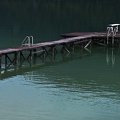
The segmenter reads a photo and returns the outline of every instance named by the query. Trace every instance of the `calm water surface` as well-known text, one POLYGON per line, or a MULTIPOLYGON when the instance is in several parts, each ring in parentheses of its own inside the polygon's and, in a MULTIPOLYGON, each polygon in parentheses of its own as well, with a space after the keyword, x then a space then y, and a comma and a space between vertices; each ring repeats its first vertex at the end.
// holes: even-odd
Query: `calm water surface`
POLYGON ((78 54, 73 57, 69 55, 60 61, 55 61, 50 64, 46 63, 46 65, 39 67, 27 72, 21 75, 18 72, 18 75, 10 77, 0 81, 0 116, 1 120, 13 120, 17 119, 24 120, 32 119, 39 120, 62 120, 60 119, 67 120, 65 119, 72 120, 74 119, 79 120, 89 120, 87 119, 98 120, 104 119, 111 120, 118 120, 120 117, 120 81, 119 77, 120 77, 119 73, 120 69, 120 55, 119 50, 113 49, 103 50, 104 48, 96 49, 92 53, 85 56, 78 54))
MULTIPOLYGON (((0 120, 102 120, 120 120, 120 52, 120 48, 103 48, 99 47, 93 48, 92 46, 91 52, 78 50, 72 55, 68 54, 63 57, 60 53, 56 55, 56 59, 52 61, 48 58, 47 58, 45 63, 37 67, 31 67, 27 65, 24 66, 25 69, 21 69, 18 71, 11 70, 11 74, 7 73, 3 76, 4 72, 3 71, 0 77, 0 120), (85 54, 84 56, 83 51, 85 54)), ((9 2, 8 0, 4 1, 2 0, 0 3, 0 48, 12 47, 19 46, 26 35, 34 35, 34 42, 39 42, 55 40, 61 38, 58 36, 62 33, 81 31, 105 31, 107 24, 112 23, 120 23, 120 14, 119 10, 120 6, 120 2, 116 0, 106 1, 93 0, 94 2, 80 0, 69 0, 69 2, 64 0, 30 0, 25 2, 21 0, 21 2, 9 2)), ((41 64, 41 59, 37 59, 37 62, 41 64)))

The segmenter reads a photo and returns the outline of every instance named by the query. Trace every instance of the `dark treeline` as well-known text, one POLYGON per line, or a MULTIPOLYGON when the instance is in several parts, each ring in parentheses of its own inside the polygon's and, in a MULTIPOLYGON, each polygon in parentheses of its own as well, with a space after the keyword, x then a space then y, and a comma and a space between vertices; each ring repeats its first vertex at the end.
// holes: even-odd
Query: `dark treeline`
POLYGON ((46 24, 53 23, 53 26, 57 24, 57 25, 61 24, 71 27, 70 24, 79 23, 86 24, 90 27, 95 25, 99 26, 104 25, 110 22, 119 22, 120 16, 119 11, 120 5, 118 0, 92 0, 92 2, 89 0, 22 0, 18 1, 14 0, 1 0, 0 3, 0 21, 4 28, 4 23, 8 24, 6 25, 11 25, 11 28, 14 24, 15 23, 20 24, 21 27, 22 23, 25 25, 26 24, 41 24, 46 21, 46 24))
POLYGON ((59 34, 67 32, 84 31, 102 31, 106 30, 106 28, 107 24, 112 23, 120 23, 120 16, 119 12, 120 6, 120 1, 118 0, 91 0, 93 1, 87 0, 18 0, 20 1, 14 0, 0 0, 0 36, 6 36, 6 35, 10 37, 11 35, 16 36, 22 36, 22 37, 28 34, 31 34, 37 37, 37 36, 42 38, 42 39, 46 41, 47 39, 50 40, 58 38, 53 36, 58 36, 59 34))

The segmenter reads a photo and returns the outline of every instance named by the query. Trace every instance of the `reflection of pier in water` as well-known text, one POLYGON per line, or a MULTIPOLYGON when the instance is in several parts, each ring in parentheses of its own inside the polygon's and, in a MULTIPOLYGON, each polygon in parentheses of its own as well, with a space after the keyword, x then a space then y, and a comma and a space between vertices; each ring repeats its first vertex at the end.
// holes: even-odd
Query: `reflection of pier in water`
MULTIPOLYGON (((46 58, 43 57, 43 58, 38 57, 34 59, 30 60, 25 60, 21 62, 20 61, 18 65, 9 66, 5 66, 3 63, 2 66, 3 66, 1 70, 0 77, 1 80, 4 79, 8 78, 13 76, 20 75, 24 74, 25 72, 29 72, 35 69, 38 69, 43 68, 48 66, 52 66, 73 60, 79 59, 83 57, 84 56, 93 55, 90 53, 92 53, 96 52, 96 49, 80 49, 82 48, 78 49, 73 53, 72 54, 67 52, 65 54, 59 53, 61 54, 56 54, 55 56, 51 56, 51 55, 46 56, 46 58)), ((106 54, 106 61, 107 65, 112 65, 113 68, 115 64, 115 59, 116 49, 118 52, 118 49, 109 48, 105 48, 105 50, 101 49, 100 54, 102 50, 103 55, 105 52, 106 54)), ((95 53, 97 54, 99 53, 95 53)))
MULTIPOLYGON (((91 97, 90 91, 95 92, 97 92, 96 96, 98 97, 100 94, 98 93, 104 92, 104 94, 107 94, 103 97, 107 97, 114 98, 116 93, 116 97, 119 93, 120 89, 119 84, 119 73, 116 73, 116 70, 119 70, 119 64, 113 69, 109 63, 110 66, 107 66, 106 63, 106 54, 108 51, 108 55, 110 60, 112 59, 111 57, 114 52, 114 54, 113 56, 117 55, 116 56, 117 59, 116 62, 119 63, 120 55, 118 59, 119 51, 119 49, 110 49, 98 48, 92 50, 90 55, 84 56, 81 60, 80 53, 78 57, 71 56, 71 60, 69 57, 66 61, 65 59, 65 62, 71 61, 70 60, 74 62, 70 62, 69 64, 65 63, 66 65, 71 67, 64 67, 64 71, 60 69, 62 69, 64 65, 59 65, 58 63, 58 66, 54 68, 55 67, 50 67, 47 69, 41 70, 37 70, 26 73, 24 76, 26 80, 33 84, 35 84, 40 87, 57 88, 62 88, 62 90, 64 90, 68 92, 75 92, 79 93, 83 92, 87 93, 88 91, 88 97, 91 97), (75 63, 73 60, 77 61, 75 63), (70 70, 68 70, 72 68, 74 69, 70 70), (115 94, 113 95, 113 92, 115 92, 115 94), (86 64, 86 65, 84 64, 85 62, 86 64)), ((55 64, 50 64, 53 65, 55 64)))
POLYGON ((106 61, 108 66, 110 63, 110 61, 113 67, 115 65, 115 61, 114 48, 110 49, 107 49, 106 54, 106 61))
MULTIPOLYGON (((78 46, 82 48, 88 50, 86 51, 90 52, 89 47, 91 47, 91 45, 96 44, 104 46, 111 46, 111 37, 110 35, 108 40, 107 38, 107 41, 109 40, 109 44, 108 45, 108 41, 107 44, 106 43, 106 32, 90 32, 86 33, 76 32, 77 33, 72 33, 60 35, 65 38, 55 41, 46 42, 33 44, 33 36, 26 36, 22 43, 22 46, 15 48, 9 48, 2 50, 0 50, 0 70, 2 66, 2 62, 4 58, 5 69, 6 68, 12 65, 18 65, 18 63, 24 60, 30 60, 35 59, 36 56, 41 57, 45 59, 46 55, 50 55, 54 57, 57 53, 59 49, 63 54, 67 52, 68 53, 74 52, 74 51, 76 48, 78 46), (27 54, 27 56, 23 55, 26 54, 27 54), (9 62, 11 63, 8 63, 9 62)), ((116 34, 118 35, 115 34, 114 39, 114 46, 120 46, 120 33, 116 34)), ((113 42, 112 45, 113 47, 113 42)))
MULTIPOLYGON (((78 47, 82 49, 82 50, 86 50, 89 53, 91 53, 90 49, 92 44, 96 44, 104 46, 108 46, 112 44, 106 44, 106 32, 102 32, 98 33, 99 32, 94 32, 82 33, 78 32, 76 33, 72 33, 60 35, 65 38, 55 41, 40 43, 33 44, 33 36, 27 36, 23 41, 22 46, 21 46, 17 48, 10 48, 2 50, 0 50, 0 71, 2 71, 3 66, 2 62, 4 61, 4 66, 5 71, 9 69, 13 65, 16 71, 17 67, 18 66, 22 66, 22 62, 27 61, 28 61, 31 67, 32 64, 36 64, 36 57, 37 57, 41 58, 44 63, 46 61, 46 57, 49 56, 51 60, 52 59, 56 59, 55 58, 58 52, 60 52, 64 55, 65 54, 73 54, 76 48, 78 47)), ((114 45, 116 46, 120 46, 120 40, 119 42, 120 37, 120 33, 116 34, 118 35, 115 34, 114 39, 114 45)), ((111 36, 109 36, 109 43, 111 43, 111 36)), ((112 59, 112 63, 114 64, 114 59, 112 59)), ((109 60, 107 56, 106 58, 109 63, 109 60)))
POLYGON ((63 54, 64 53, 57 54, 53 56, 51 55, 49 55, 45 57, 37 57, 31 60, 32 59, 24 60, 17 65, 13 65, 5 66, 5 64, 2 64, 2 67, 0 73, 0 77, 1 81, 3 79, 9 78, 13 76, 25 74, 23 73, 31 71, 35 69, 39 69, 44 67, 51 66, 59 64, 70 61, 76 59, 78 59, 84 56, 90 55, 91 54, 91 50, 89 49, 79 49, 79 52, 76 52, 72 53, 72 54, 67 52, 63 54))

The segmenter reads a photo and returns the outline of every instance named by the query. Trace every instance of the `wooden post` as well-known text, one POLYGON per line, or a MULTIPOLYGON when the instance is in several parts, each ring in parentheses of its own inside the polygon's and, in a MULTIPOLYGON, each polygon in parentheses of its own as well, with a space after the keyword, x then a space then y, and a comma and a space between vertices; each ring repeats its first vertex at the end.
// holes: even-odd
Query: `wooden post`
POLYGON ((62 54, 64 54, 64 45, 62 44, 63 45, 61 51, 62 54))
POLYGON ((7 67, 7 54, 5 54, 5 70, 7 67))
POLYGON ((30 61, 32 61, 32 50, 30 50, 30 61))
POLYGON ((14 64, 17 65, 18 63, 18 52, 15 52, 14 57, 14 64))
POLYGON ((42 61, 44 64, 45 60, 45 51, 46 53, 45 48, 43 48, 43 54, 42 52, 43 56, 43 61, 42 61))
POLYGON ((0 54, 0 73, 1 73, 2 61, 2 54, 0 54))
POLYGON ((20 61, 25 60, 25 58, 21 50, 20 55, 20 61))
POLYGON ((31 68, 33 64, 32 57, 32 50, 30 50, 30 53, 27 59, 28 60, 30 56, 30 66, 31 68))
POLYGON ((55 50, 53 45, 52 47, 52 54, 53 58, 55 54, 55 50))
POLYGON ((20 61, 22 61, 22 56, 20 51, 20 61))
POLYGON ((33 49, 34 56, 34 60, 37 56, 36 49, 33 49))
POLYGON ((52 57, 55 58, 55 46, 51 46, 52 57))
POLYGON ((36 62, 36 58, 37 56, 36 49, 33 49, 33 54, 34 52, 33 59, 33 63, 35 66, 36 62))
POLYGON ((74 53, 74 43, 72 43, 72 50, 74 53))
POLYGON ((14 60, 13 65, 14 63, 14 69, 16 73, 17 70, 18 58, 18 52, 15 52, 14 56, 14 60))

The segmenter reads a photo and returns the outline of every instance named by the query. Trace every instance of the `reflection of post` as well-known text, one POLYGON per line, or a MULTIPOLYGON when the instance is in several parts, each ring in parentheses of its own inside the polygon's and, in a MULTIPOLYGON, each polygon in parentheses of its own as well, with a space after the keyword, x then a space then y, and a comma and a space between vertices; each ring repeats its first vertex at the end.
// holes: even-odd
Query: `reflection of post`
POLYGON ((108 49, 107 50, 106 54, 106 58, 107 66, 109 64, 109 60, 108 49))
POLYGON ((33 56, 33 63, 35 66, 36 62, 36 58, 37 56, 36 49, 33 49, 33 54, 32 52, 33 56))
POLYGON ((0 53, 0 74, 1 74, 2 62, 2 55, 0 53))
MULTIPOLYGON (((112 49, 111 54, 111 58, 112 66, 114 66, 115 62, 115 60, 114 49, 112 49)), ((109 51, 107 48, 106 55, 106 60, 108 66, 110 61, 109 51)))
POLYGON ((112 48, 112 65, 116 64, 115 63, 115 59, 114 50, 112 48))
POLYGON ((0 69, 1 71, 2 61, 2 55, 0 53, 0 69))
POLYGON ((32 52, 34 51, 30 50, 30 67, 32 67, 33 63, 32 52))
POLYGON ((16 74, 17 72, 17 70, 18 66, 16 65, 14 65, 14 70, 16 74))
POLYGON ((42 56, 43 54, 42 62, 45 63, 45 48, 43 48, 43 49, 42 56))

